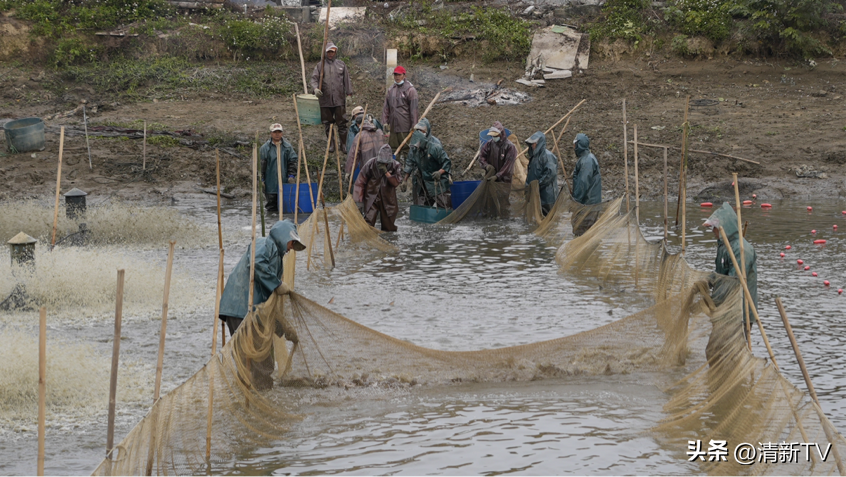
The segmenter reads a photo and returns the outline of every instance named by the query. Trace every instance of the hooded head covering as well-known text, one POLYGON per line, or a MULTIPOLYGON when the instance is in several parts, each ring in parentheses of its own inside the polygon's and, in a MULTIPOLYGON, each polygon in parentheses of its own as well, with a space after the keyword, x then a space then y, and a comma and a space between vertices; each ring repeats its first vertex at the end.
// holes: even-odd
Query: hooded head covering
POLYGON ((722 206, 713 213, 703 225, 719 228, 723 228, 730 242, 735 242, 739 237, 739 231, 737 225, 737 215, 729 203, 724 202, 722 206))
POLYGON ((382 164, 389 164, 393 162, 393 153, 391 147, 385 143, 380 149, 378 153, 377 159, 377 163, 382 164))
POLYGON ((287 252, 288 248, 287 246, 288 242, 293 241, 293 249, 297 251, 303 251, 306 247, 300 239, 297 233, 295 224, 287 219, 275 223, 271 228, 269 234, 270 239, 274 242, 277 248, 283 256, 287 252))
POLYGON ((374 131, 378 128, 373 124, 373 120, 372 116, 368 115, 369 116, 365 119, 364 119, 361 125, 361 129, 364 130, 370 131, 374 131))
POLYGON ((590 152, 590 140, 588 136, 582 133, 578 133, 574 141, 575 152, 577 156, 580 156, 586 152, 590 152))
POLYGON ((328 41, 326 47, 325 52, 328 52, 333 49, 337 51, 338 49, 336 45, 333 42, 329 41, 328 41))
POLYGON ((538 131, 529 138, 525 140, 525 144, 535 144, 536 146, 532 152, 530 160, 542 158, 546 151, 546 140, 544 132, 538 131))
POLYGON ((413 147, 422 148, 426 146, 431 135, 431 125, 428 119, 424 118, 415 125, 413 134, 410 142, 410 146, 413 147), (417 128, 424 128, 426 132, 421 131, 417 128))

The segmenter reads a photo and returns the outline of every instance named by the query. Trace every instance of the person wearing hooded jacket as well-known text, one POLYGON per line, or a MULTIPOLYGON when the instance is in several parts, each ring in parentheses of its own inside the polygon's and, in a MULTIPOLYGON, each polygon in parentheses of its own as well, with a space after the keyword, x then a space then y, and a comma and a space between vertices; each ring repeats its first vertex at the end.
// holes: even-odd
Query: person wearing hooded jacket
POLYGON ((365 219, 370 225, 375 227, 377 218, 381 221, 381 231, 397 231, 395 221, 399 211, 396 193, 396 188, 402 181, 401 165, 395 160, 390 146, 386 144, 381 147, 377 156, 371 159, 363 166, 356 182, 356 194, 355 201, 363 204, 362 209, 365 219))
MULTIPOLYGON (((737 276, 737 272, 732 262, 730 254, 721 238, 720 229, 723 229, 728 239, 736 260, 741 262, 740 245, 741 239, 737 224, 737 215, 729 203, 726 202, 705 221, 704 225, 712 227, 718 243, 715 261, 715 272, 722 275, 737 276)), ((744 238, 742 238, 745 263, 745 274, 748 288, 754 304, 757 310, 757 256, 753 246, 744 238)), ((721 295, 716 288, 713 294, 717 303, 716 296, 721 295)), ((744 294, 744 323, 745 325, 746 303, 744 294)), ((754 321, 754 316, 750 314, 750 323, 754 321)))
MULTIPOLYGON (((348 69, 343 61, 336 59, 338 49, 333 42, 328 42, 324 53, 325 69, 322 86, 320 82, 321 71, 324 67, 324 62, 318 62, 313 71, 310 82, 311 87, 318 98, 321 111, 321 122, 323 123, 326 136, 329 137, 330 124, 335 124, 337 129, 340 142, 339 147, 346 153, 347 134, 346 97, 353 95, 353 90, 348 69)), ((334 136, 331 140, 329 152, 335 152, 334 136)))
POLYGON ((418 120, 418 94, 411 82, 406 79, 406 71, 404 67, 398 65, 393 72, 394 84, 387 90, 382 112, 381 121, 384 125, 385 133, 389 136, 388 143, 395 151, 395 155, 399 158, 401 153, 407 152, 408 145, 403 146, 403 150, 396 150, 403 142, 418 120))
MULTIPOLYGON (((267 237, 257 238, 255 246, 255 262, 253 304, 255 306, 265 302, 272 294, 283 295, 290 293, 290 288, 282 282, 283 270, 282 257, 290 250, 302 251, 306 248, 298 236, 295 225, 289 220, 275 222, 271 228, 267 237)), ((227 280, 220 300, 219 318, 224 321, 230 332, 233 336, 252 308, 248 306, 250 278, 251 246, 249 246, 227 280)), ((253 363, 251 370, 254 384, 257 389, 263 390, 272 387, 272 380, 270 376, 274 369, 273 357, 269 357, 261 363, 253 363)), ((276 330, 277 336, 283 336, 292 341, 297 341, 296 334, 277 325, 276 330)))
MULTIPOLYGON (((601 178, 598 161, 590 150, 590 140, 586 134, 578 133, 574 141, 574 150, 578 159, 573 174, 573 199, 577 202, 584 205, 592 205, 601 203, 601 178)), ((583 214, 572 214, 573 234, 578 237, 584 234, 596 221, 599 215, 599 210, 593 210, 583 214)))
POLYGON ((451 169, 451 161, 445 151, 439 139, 432 135, 432 128, 428 119, 423 118, 414 126, 414 132, 410 141, 409 153, 403 173, 412 178, 413 204, 418 205, 433 206, 437 203, 438 207, 451 208, 451 199, 449 177, 451 169))
POLYGON ((546 140, 544 132, 538 131, 529 138, 524 141, 530 147, 529 158, 530 156, 525 185, 528 187, 533 181, 537 180, 539 185, 539 189, 542 211, 544 215, 548 214, 556 199, 558 191, 557 180, 557 158, 552 152, 546 149, 546 140))
POLYGON ((512 182, 512 174, 517 155, 517 151, 515 145, 508 140, 504 135, 505 129, 500 121, 496 121, 488 131, 488 135, 492 138, 481 147, 479 158, 479 164, 485 171, 485 180, 508 183, 512 182))
POLYGON ((281 186, 278 182, 277 159, 277 144, 279 148, 279 154, 281 158, 281 174, 283 179, 290 183, 294 183, 298 158, 297 154, 290 142, 283 138, 283 127, 278 123, 270 125, 271 138, 260 147, 259 154, 261 165, 260 170, 265 189, 265 196, 267 201, 265 208, 270 212, 278 212, 278 194, 281 186))
POLYGON ((349 174, 353 173, 355 168, 359 168, 368 161, 378 155, 381 148, 386 143, 384 134, 369 120, 365 120, 362 125, 362 131, 358 134, 362 137, 353 142, 352 147, 348 150, 344 173, 349 174))
POLYGON ((351 124, 348 130, 346 145, 346 151, 350 151, 354 144, 356 135, 361 131, 361 125, 366 120, 370 121, 380 132, 383 128, 382 124, 374 118, 372 114, 367 114, 367 118, 364 118, 364 108, 357 106, 351 111, 351 124))

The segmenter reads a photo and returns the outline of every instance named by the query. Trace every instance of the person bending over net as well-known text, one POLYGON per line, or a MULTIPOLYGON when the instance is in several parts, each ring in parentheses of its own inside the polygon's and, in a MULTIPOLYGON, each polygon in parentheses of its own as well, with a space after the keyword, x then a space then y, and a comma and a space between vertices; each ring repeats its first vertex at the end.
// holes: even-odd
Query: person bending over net
POLYGON ((546 215, 554 204, 556 199, 558 190, 557 183, 557 158, 552 152, 546 149, 546 139, 543 132, 538 131, 529 138, 524 141, 529 146, 529 163, 525 185, 528 187, 534 181, 538 181, 542 213, 546 215))
POLYGON ((488 131, 488 135, 491 136, 491 140, 487 141, 482 147, 479 155, 479 164, 485 171, 485 180, 495 182, 511 183, 512 179, 512 173, 517 156, 517 151, 515 145, 504 136, 505 127, 497 120, 488 131))
MULTIPOLYGON (((574 150, 578 159, 573 174, 573 199, 577 202, 584 205, 592 205, 601 203, 601 177, 597 158, 590 152, 590 140, 586 134, 578 133, 574 141, 574 150)), ((580 216, 574 213, 571 219, 573 227, 573 232, 576 237, 583 235, 598 219, 600 211, 594 210, 580 216)))
MULTIPOLYGON (((290 293, 290 288, 282 282, 283 270, 283 256, 290 250, 303 251, 306 247, 298 236, 295 225, 288 219, 274 223, 267 237, 257 238, 255 246, 255 263, 253 305, 264 303, 272 294, 283 295, 290 293)), ((249 245, 246 251, 227 280, 220 300, 219 318, 225 322, 232 336, 235 333, 249 312, 248 302, 249 298, 251 250, 249 245)), ((260 363, 251 363, 252 384, 259 390, 271 389, 273 382, 271 375, 274 370, 274 362, 272 355, 260 363)), ((275 331, 277 336, 285 336, 288 340, 296 342, 296 334, 284 329, 279 325, 275 331)))
POLYGON ((281 177, 289 183, 295 183, 296 167, 298 156, 290 142, 283 138, 283 128, 281 124, 275 123, 270 126, 271 138, 261 146, 259 154, 261 162, 261 174, 265 189, 266 203, 265 208, 270 212, 278 212, 278 194, 281 186, 278 182, 277 161, 277 146, 281 157, 281 177))
MULTIPOLYGON (((451 161, 444 150, 440 140, 431 134, 431 125, 427 118, 422 118, 414 128, 414 132, 410 141, 410 150, 403 173, 412 178, 413 203, 416 205, 433 206, 437 203, 437 207, 446 208, 451 208, 451 202, 449 176, 451 168, 451 161)), ((405 190, 405 180, 402 188, 405 190)))
MULTIPOLYGON (((753 303, 757 310, 757 256, 753 246, 746 239, 741 237, 737 222, 737 216, 730 204, 726 202, 707 219, 703 225, 707 227, 711 227, 717 239, 717 248, 715 262, 715 273, 732 277, 736 277, 737 273, 728 250, 721 239, 720 228, 723 229, 728 239, 736 260, 740 264, 741 260, 740 245, 740 240, 743 240, 744 265, 747 284, 753 303)), ((726 290, 727 282, 711 280, 712 290, 711 295, 714 301, 718 306, 722 302, 727 292, 726 290)), ((743 303, 743 320, 742 324, 744 331, 747 314, 751 323, 754 323, 754 317, 747 306, 744 294, 743 303)))
POLYGON ((381 231, 396 231, 395 221, 398 214, 398 204, 396 192, 396 188, 402 181, 401 165, 394 159, 390 145, 383 145, 377 157, 371 159, 363 166, 356 182, 356 202, 362 203, 362 210, 367 223, 375 227, 377 218, 381 223, 381 231))

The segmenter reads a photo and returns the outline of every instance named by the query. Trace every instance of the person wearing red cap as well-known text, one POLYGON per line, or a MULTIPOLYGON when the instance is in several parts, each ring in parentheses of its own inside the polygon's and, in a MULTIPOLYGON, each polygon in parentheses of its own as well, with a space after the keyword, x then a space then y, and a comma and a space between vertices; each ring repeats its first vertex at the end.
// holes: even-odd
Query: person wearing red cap
MULTIPOLYGON (((310 82, 315 95, 318 96, 321 113, 321 121, 324 126, 326 136, 329 137, 330 124, 336 124, 340 141, 339 147, 346 154, 347 131, 346 97, 353 95, 353 90, 348 69, 343 61, 336 59, 338 49, 333 42, 328 42, 325 51, 325 71, 323 75, 321 85, 321 72, 324 66, 324 62, 318 62, 314 69, 310 82)), ((330 153, 335 151, 334 137, 330 144, 330 153)))
POLYGON ((388 144, 394 149, 394 153, 399 156, 401 151, 396 150, 418 121, 418 93, 412 84, 406 80, 406 69, 399 65, 393 71, 394 83, 388 90, 383 107, 382 122, 385 127, 385 131, 389 136, 388 144))

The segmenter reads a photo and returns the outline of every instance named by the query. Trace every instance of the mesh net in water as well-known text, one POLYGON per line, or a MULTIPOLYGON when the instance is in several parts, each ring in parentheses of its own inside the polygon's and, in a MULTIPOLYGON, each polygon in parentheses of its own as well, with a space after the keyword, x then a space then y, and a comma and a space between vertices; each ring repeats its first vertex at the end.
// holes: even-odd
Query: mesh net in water
MULTIPOLYGON (((637 293, 652 299, 654 305, 607 325, 574 335, 520 346, 465 352, 443 351, 419 347, 360 325, 295 293, 282 297, 274 295, 247 317, 233 338, 202 370, 155 404, 150 412, 122 441, 114 455, 98 467, 95 474, 199 473, 232 463, 247 449, 270 446, 273 439, 284 439, 287 430, 299 420, 296 403, 305 395, 333 392, 344 394, 359 386, 402 387, 416 385, 447 385, 458 382, 492 382, 682 369, 695 370, 667 390, 666 417, 653 428, 654 437, 670 446, 689 440, 726 440, 728 444, 772 442, 817 442, 824 450, 829 442, 833 445, 832 456, 841 454, 845 441, 805 394, 790 384, 769 361, 751 355, 740 325, 742 301, 737 279, 695 270, 679 255, 669 254, 662 244, 646 242, 631 214, 620 215, 619 200, 604 205, 596 222, 585 234, 562 245, 555 256, 562 270, 589 280, 599 280, 620 292, 637 293), (269 356, 276 357, 276 387, 270 391, 257 391, 254 373, 269 356), (212 407, 211 436, 207 453, 208 408, 212 407)), ((836 459, 742 466, 729 457, 727 461, 702 462, 703 471, 716 474, 776 473, 781 474, 830 474, 837 471, 836 459)), ((567 221, 567 214, 557 213, 548 220, 567 221)))

